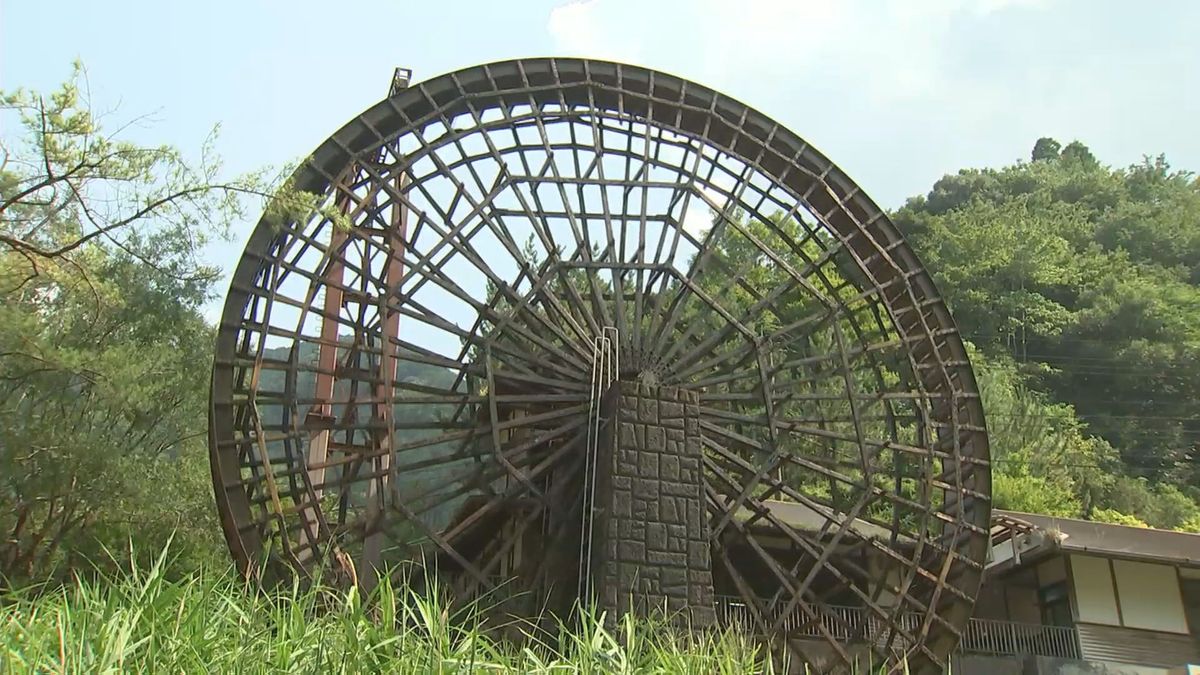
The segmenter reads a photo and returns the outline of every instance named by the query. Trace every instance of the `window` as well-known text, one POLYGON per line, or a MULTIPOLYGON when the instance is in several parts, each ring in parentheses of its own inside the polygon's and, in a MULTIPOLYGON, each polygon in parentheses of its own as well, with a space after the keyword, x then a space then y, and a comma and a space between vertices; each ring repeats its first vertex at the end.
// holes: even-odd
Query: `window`
POLYGON ((1112 561, 1124 627, 1184 634, 1188 631, 1177 574, 1174 568, 1163 565, 1121 560, 1112 561))
POLYGON ((1071 555, 1071 565, 1080 622, 1084 623, 1120 626, 1121 622, 1110 565, 1107 559, 1091 556, 1071 555))
POLYGON ((1066 581, 1060 581, 1041 588, 1038 594, 1041 611, 1041 617, 1043 625, 1070 627, 1073 623, 1066 581))

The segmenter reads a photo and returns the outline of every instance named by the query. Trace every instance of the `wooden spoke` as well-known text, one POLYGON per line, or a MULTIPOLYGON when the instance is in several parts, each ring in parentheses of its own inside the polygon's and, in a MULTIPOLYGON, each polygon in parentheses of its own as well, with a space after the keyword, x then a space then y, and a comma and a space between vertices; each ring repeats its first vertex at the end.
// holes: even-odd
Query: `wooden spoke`
MULTIPOLYGON (((318 578, 323 565, 369 589, 377 569, 402 568, 409 584, 439 583, 463 603, 510 588, 553 613, 569 612, 596 578, 650 565, 689 567, 646 576, 647 599, 684 578, 688 605, 728 594, 747 620, 743 626, 816 672, 849 663, 865 648, 889 660, 893 648, 907 652, 914 671, 944 663, 979 586, 988 539, 990 460, 981 402, 964 345, 936 288, 886 214, 821 153, 764 115, 700 85, 642 68, 580 59, 533 59, 483 65, 397 89, 322 143, 288 184, 313 195, 311 212, 260 221, 233 276, 217 337, 211 389, 210 446, 214 485, 230 550, 246 573, 318 578), (685 526, 667 521, 690 508, 696 517, 685 526), (660 483, 679 495, 646 497, 660 483)), ((495 611, 520 614, 519 603, 501 600, 495 611)))

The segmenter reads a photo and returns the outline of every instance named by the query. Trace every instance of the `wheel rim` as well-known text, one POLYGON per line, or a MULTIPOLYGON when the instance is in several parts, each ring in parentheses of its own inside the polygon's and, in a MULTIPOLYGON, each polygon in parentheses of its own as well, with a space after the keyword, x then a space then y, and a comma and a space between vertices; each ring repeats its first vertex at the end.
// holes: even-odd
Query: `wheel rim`
POLYGON ((822 662, 800 646, 793 653, 821 670, 855 658, 841 643, 856 638, 884 657, 903 651, 916 663, 942 663, 969 617, 986 550, 990 490, 987 440, 976 385, 960 336, 928 275, 883 212, 833 164, 790 131, 732 99, 670 75, 625 65, 572 59, 507 61, 458 71, 395 93, 333 134, 293 176, 293 185, 321 196, 322 211, 304 221, 260 222, 235 273, 218 334, 210 423, 214 483, 230 549, 244 571, 260 560, 289 573, 312 571, 335 550, 372 583, 375 566, 433 558, 461 597, 472 597, 500 576, 514 576, 516 589, 545 595, 546 569, 512 562, 518 536, 577 537, 586 527, 579 491, 595 404, 597 338, 610 337, 613 378, 685 389, 699 398, 713 567, 733 589, 737 606, 759 633, 828 642, 832 657, 822 662), (860 618, 828 617, 815 611, 842 598, 863 607, 860 618), (776 576, 775 594, 746 591, 746 575, 776 576), (788 556, 758 545, 760 529, 790 541, 788 556), (890 560, 895 578, 873 582, 872 560, 890 560))

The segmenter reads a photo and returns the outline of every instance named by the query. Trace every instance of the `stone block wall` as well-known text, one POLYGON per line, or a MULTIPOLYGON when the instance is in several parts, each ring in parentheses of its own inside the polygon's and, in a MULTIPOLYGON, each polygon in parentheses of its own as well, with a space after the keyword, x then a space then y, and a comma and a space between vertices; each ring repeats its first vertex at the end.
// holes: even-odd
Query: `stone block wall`
POLYGON ((693 392, 672 388, 617 382, 605 398, 604 411, 608 432, 601 438, 596 479, 596 521, 593 548, 592 573, 600 605, 614 617, 632 611, 641 614, 659 611, 696 627, 714 623, 713 594, 708 520, 704 505, 701 435, 698 418, 698 398, 693 392))

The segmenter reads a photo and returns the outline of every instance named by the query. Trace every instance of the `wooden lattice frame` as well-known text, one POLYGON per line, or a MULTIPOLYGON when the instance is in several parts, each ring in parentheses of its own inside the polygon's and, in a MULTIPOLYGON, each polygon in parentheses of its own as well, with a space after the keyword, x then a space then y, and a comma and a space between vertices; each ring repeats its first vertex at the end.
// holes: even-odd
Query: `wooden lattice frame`
MULTIPOLYGON (((883 633, 859 634, 882 657, 906 652, 912 667, 944 663, 972 609, 988 541, 990 494, 987 439, 975 380, 959 334, 932 281, 888 218, 843 172, 796 135, 741 103, 681 78, 631 66, 579 59, 530 59, 476 66, 393 91, 323 143, 293 176, 292 186, 321 196, 322 211, 303 222, 260 222, 234 275, 217 339, 210 422, 214 483, 227 541, 242 569, 307 574, 331 558, 346 560, 366 586, 384 561, 441 559, 456 570, 451 585, 464 598, 494 588, 521 532, 563 538, 579 524, 578 482, 591 396, 593 341, 607 328, 616 334, 623 377, 700 391, 714 570, 725 570, 759 633, 786 636, 797 612, 843 664, 854 657, 817 609, 837 592, 852 599, 883 633), (746 578, 746 553, 777 577, 778 592, 764 599, 746 578), (790 521, 771 506, 778 502, 798 505, 821 517, 817 527, 790 521), (447 372, 445 382, 414 381, 404 365, 447 372), (497 518, 503 522, 489 542, 461 543, 497 518), (437 406, 437 419, 406 419, 406 406, 437 406), (762 531, 786 542, 791 558, 763 545, 762 531), (421 477, 446 470, 451 488, 421 477), (875 564, 891 565, 896 574, 878 580, 875 564)), ((547 572, 545 564, 508 569, 522 589, 537 595, 547 572)))

